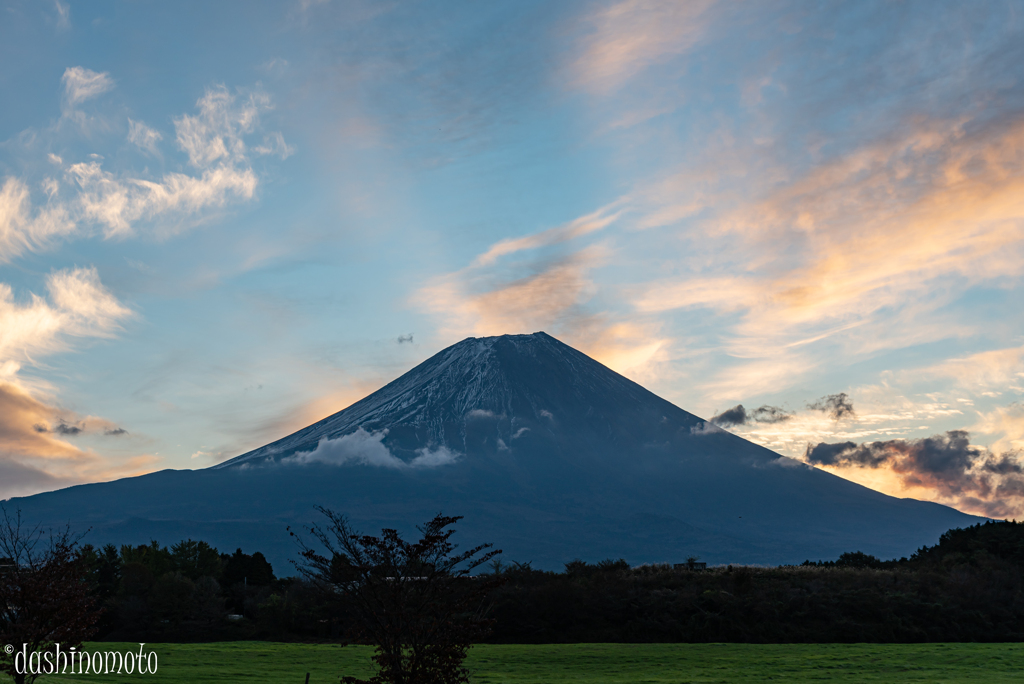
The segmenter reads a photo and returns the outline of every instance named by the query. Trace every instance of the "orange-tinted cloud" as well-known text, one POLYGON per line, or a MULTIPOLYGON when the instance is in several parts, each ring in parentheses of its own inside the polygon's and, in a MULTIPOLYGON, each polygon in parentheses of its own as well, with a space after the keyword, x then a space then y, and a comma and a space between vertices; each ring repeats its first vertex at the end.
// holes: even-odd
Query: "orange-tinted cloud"
POLYGON ((85 456, 80 449, 67 441, 57 438, 53 426, 63 424, 76 424, 78 417, 71 413, 50 406, 34 398, 24 389, 8 383, 0 383, 0 449, 8 455, 46 459, 76 459, 85 456))
POLYGON ((506 259, 521 252, 536 251, 580 239, 606 227, 618 218, 627 200, 623 199, 562 226, 517 239, 501 241, 493 245, 465 269, 440 277, 417 293, 414 301, 439 317, 443 336, 453 341, 465 336, 484 336, 527 333, 543 330, 576 347, 617 371, 639 378, 649 375, 667 347, 667 341, 657 335, 657 326, 646 321, 617 318, 593 303, 599 290, 590 273, 607 263, 612 253, 608 246, 601 243, 575 249, 549 259, 533 257, 510 264, 506 259))
POLYGON ((478 256, 474 263, 475 266, 488 266, 493 264, 501 257, 518 252, 562 243, 600 230, 612 224, 622 213, 623 200, 619 200, 590 214, 578 218, 564 225, 519 238, 501 240, 490 247, 485 253, 478 256))
POLYGON ((29 391, 15 384, 0 382, 0 498, 32 494, 84 482, 107 480, 150 472, 159 458, 148 454, 117 458, 101 455, 74 442, 83 438, 122 439, 125 432, 118 432, 119 428, 108 420, 91 416, 82 416, 34 397, 29 391))
POLYGON ((37 365, 42 357, 67 349, 70 339, 77 337, 109 337, 119 330, 121 322, 131 316, 131 311, 120 303, 102 284, 95 269, 78 268, 53 272, 47 279, 48 299, 33 294, 25 303, 17 301, 10 286, 0 282, 0 473, 0 497, 30 493, 100 477, 104 472, 121 467, 76 444, 72 441, 81 436, 117 437, 126 433, 106 419, 80 415, 60 407, 50 400, 41 398, 39 388, 20 377, 24 367, 37 365))
MULTIPOLYGON (((962 121, 920 120, 906 134, 861 147, 798 178, 776 184, 760 200, 743 204, 725 215, 702 222, 702 266, 700 274, 651 282, 634 299, 638 311, 654 313, 680 308, 705 308, 720 312, 739 312, 739 318, 725 338, 726 350, 735 357, 780 368, 795 366, 785 359, 802 359, 807 371, 815 366, 807 347, 826 339, 854 355, 971 333, 970 328, 935 319, 932 314, 952 297, 950 288, 935 285, 939 279, 958 278, 957 292, 968 285, 1024 275, 1024 121, 967 127, 962 121), (902 325, 892 325, 895 311, 902 325)), ((743 390, 741 377, 726 381, 729 391, 743 390)), ((649 211, 662 214, 670 209, 658 205, 649 211)))
POLYGON ((963 510, 993 517, 1017 516, 1024 512, 1024 466, 1019 451, 997 454, 971 444, 969 432, 954 429, 946 434, 911 440, 901 439, 858 444, 852 442, 808 445, 805 459, 810 463, 835 468, 842 473, 852 469, 886 469, 896 475, 904 491, 925 491, 929 498, 949 503, 963 510))
POLYGON ((578 84, 596 92, 605 93, 615 90, 626 81, 650 66, 690 51, 703 37, 710 19, 708 10, 714 5, 714 0, 689 0, 678 2, 664 2, 657 0, 625 0, 598 10, 584 19, 583 24, 590 29, 581 46, 581 53, 572 68, 578 84))

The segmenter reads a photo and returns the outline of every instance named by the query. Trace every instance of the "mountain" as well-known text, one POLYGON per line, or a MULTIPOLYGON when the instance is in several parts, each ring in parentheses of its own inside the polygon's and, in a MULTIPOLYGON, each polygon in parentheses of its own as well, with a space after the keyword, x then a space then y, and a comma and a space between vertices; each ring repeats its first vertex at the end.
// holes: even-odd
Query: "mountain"
POLYGON ((494 542, 508 560, 532 561, 535 567, 555 568, 572 559, 626 558, 630 562, 678 562, 694 554, 711 563, 778 564, 833 557, 856 549, 885 558, 908 555, 948 530, 982 520, 941 505, 887 496, 780 455, 708 424, 543 332, 534 334, 467 339, 446 349, 352 406, 279 440, 202 471, 166 471, 106 483, 90 484, 13 500, 30 519, 48 524, 67 522, 91 530, 89 542, 145 543, 154 538, 168 544, 183 538, 203 539, 223 549, 263 550, 280 574, 291 574, 282 564, 296 554, 284 528, 317 521, 314 504, 346 513, 358 530, 373 534, 386 525, 414 534, 414 527, 439 512, 466 517, 458 526, 462 543, 494 542))

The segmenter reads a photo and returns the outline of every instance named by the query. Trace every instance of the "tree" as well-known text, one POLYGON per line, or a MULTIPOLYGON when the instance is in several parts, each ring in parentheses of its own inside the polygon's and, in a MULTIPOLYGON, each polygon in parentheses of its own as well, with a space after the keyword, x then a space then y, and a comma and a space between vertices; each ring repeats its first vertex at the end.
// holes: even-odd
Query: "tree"
POLYGON ((171 557, 174 569, 194 582, 204 576, 218 578, 222 569, 221 557, 217 549, 212 547, 205 541, 194 541, 190 539, 181 541, 171 547, 171 557))
POLYGON ((323 549, 310 548, 298 537, 301 561, 294 563, 301 574, 323 590, 326 597, 339 600, 352 621, 350 638, 375 644, 378 673, 368 682, 351 677, 342 677, 343 684, 456 684, 468 682, 468 673, 462 664, 469 646, 487 632, 491 624, 482 613, 483 598, 496 584, 495 576, 473 578, 470 572, 500 554, 500 550, 482 553, 493 546, 487 543, 459 553, 450 539, 455 530, 450 527, 462 518, 437 515, 419 529, 422 538, 413 544, 403 540, 395 529, 383 529, 380 537, 359 535, 351 527, 346 517, 323 507, 317 507, 329 524, 312 526, 307 530, 323 549))
POLYGON ((251 555, 245 554, 239 547, 233 555, 221 554, 221 559, 223 564, 222 579, 225 587, 230 587, 238 583, 255 586, 264 586, 272 584, 275 580, 272 567, 261 552, 257 551, 251 555))
POLYGON ((24 648, 29 654, 55 650, 57 643, 66 654, 71 646, 76 648, 93 633, 99 613, 90 594, 85 563, 78 551, 79 536, 73 535, 68 527, 49 531, 48 535, 38 526, 30 528, 23 523, 20 510, 13 516, 0 504, 0 595, 0 644, 14 646, 14 653, 0 652, 0 669, 9 674, 17 684, 34 681, 37 675, 27 671, 24 662, 16 668, 16 655, 24 648))

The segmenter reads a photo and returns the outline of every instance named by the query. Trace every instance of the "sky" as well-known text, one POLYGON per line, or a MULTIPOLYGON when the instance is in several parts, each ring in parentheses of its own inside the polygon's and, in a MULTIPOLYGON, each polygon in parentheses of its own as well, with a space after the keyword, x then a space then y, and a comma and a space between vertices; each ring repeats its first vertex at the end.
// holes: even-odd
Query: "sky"
POLYGON ((172 468, 203 468, 251 450, 344 408, 444 348, 466 337, 546 331, 698 416, 776 451, 892 495, 936 501, 995 518, 1024 515, 1024 2, 735 2, 626 0, 607 2, 94 2, 0 0, 0 498, 172 468))

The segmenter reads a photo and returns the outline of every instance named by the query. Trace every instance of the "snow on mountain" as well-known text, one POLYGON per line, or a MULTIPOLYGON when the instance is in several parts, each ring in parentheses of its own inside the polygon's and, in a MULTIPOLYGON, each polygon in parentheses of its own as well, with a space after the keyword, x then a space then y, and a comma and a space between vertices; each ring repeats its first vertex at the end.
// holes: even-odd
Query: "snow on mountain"
POLYGON ((279 567, 295 553, 284 527, 314 521, 316 504, 347 514, 355 527, 370 533, 386 525, 409 531, 438 512, 466 516, 459 529, 465 543, 495 542, 509 558, 553 569, 576 557, 588 560, 623 557, 632 562, 666 562, 697 554, 710 563, 790 563, 857 550, 887 558, 909 554, 949 529, 979 520, 939 504, 890 497, 789 459, 708 424, 543 332, 466 340, 449 347, 355 404, 295 433, 207 470, 171 471, 72 488, 15 500, 16 505, 38 522, 91 527, 90 542, 140 543, 199 537, 221 547, 261 550, 279 567))

